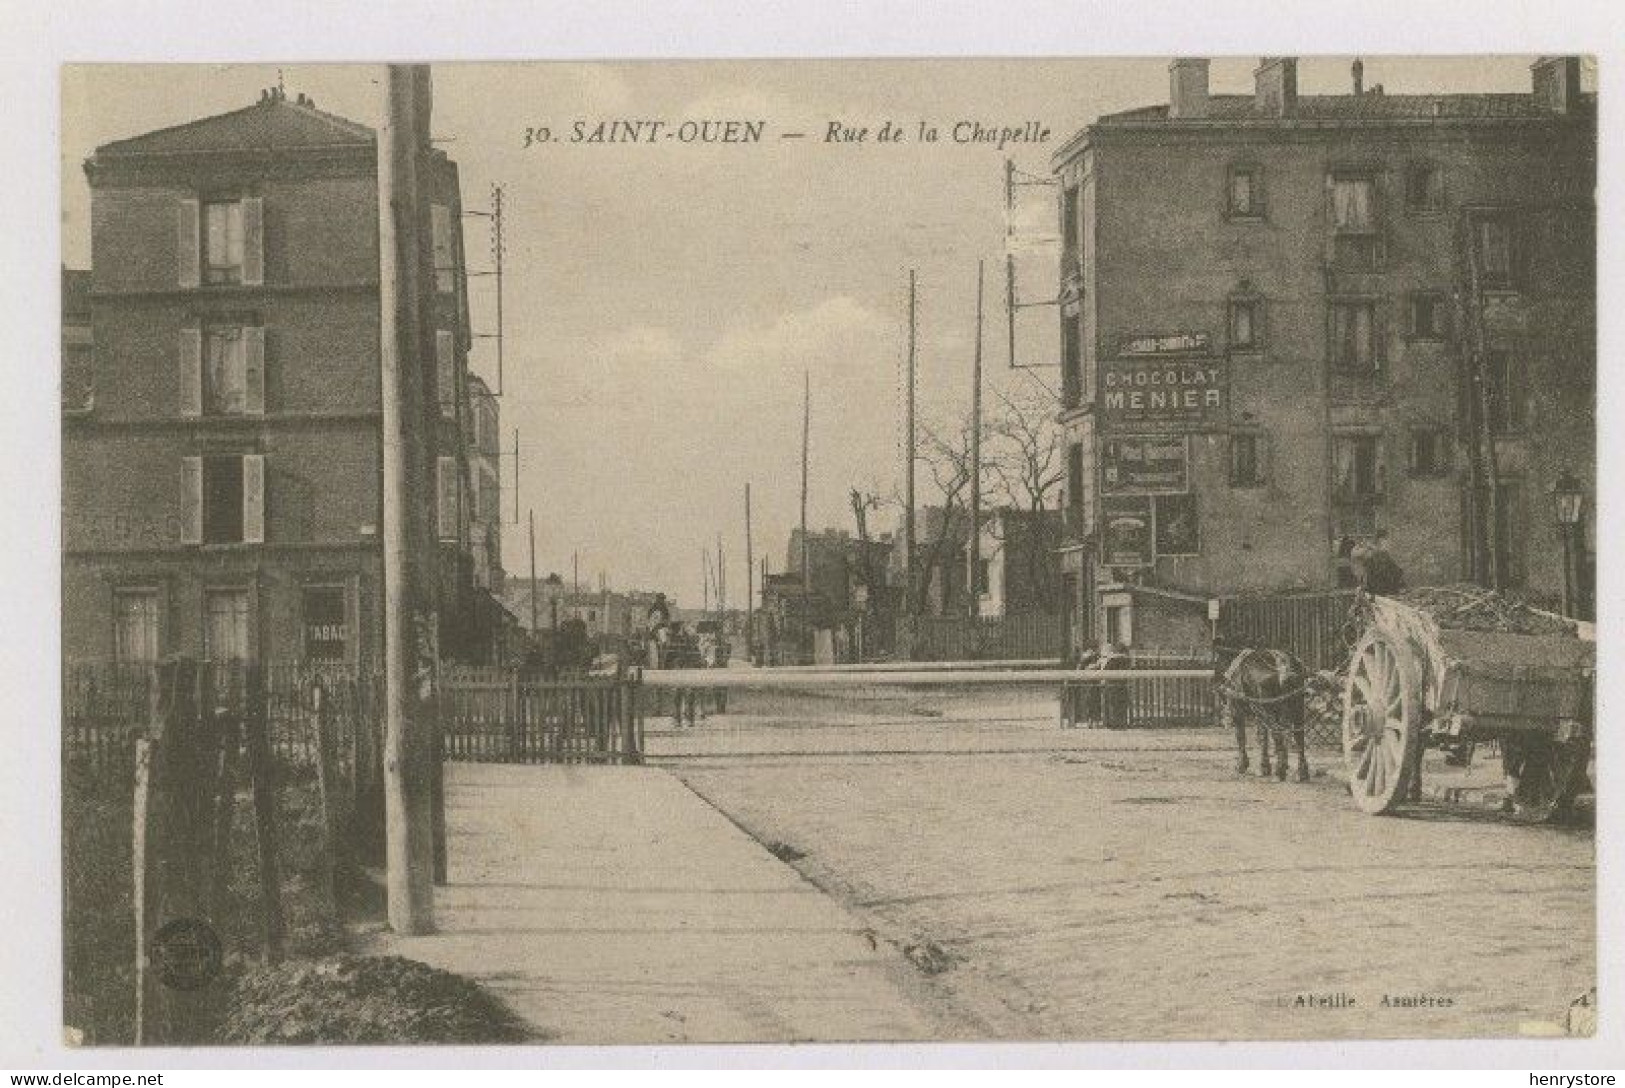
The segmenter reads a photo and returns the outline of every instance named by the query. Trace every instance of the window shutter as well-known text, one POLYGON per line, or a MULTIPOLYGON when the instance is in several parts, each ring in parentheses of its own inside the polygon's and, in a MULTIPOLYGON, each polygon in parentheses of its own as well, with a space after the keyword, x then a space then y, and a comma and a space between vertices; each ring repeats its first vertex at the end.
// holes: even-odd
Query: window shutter
POLYGON ((198 326, 193 325, 180 328, 177 357, 177 374, 179 393, 179 408, 182 415, 191 417, 200 416, 202 409, 202 329, 198 326))
POLYGON ((263 201, 261 197, 248 197, 241 200, 243 240, 243 257, 241 281, 244 285, 261 285, 264 281, 263 201))
POLYGON ((181 543, 186 544, 200 544, 202 540, 202 457, 188 456, 181 459, 181 543))
POLYGON ((454 341, 452 332, 440 330, 435 335, 437 366, 437 384, 440 408, 442 415, 449 418, 455 416, 456 406, 456 373, 454 341))
POLYGON ((265 487, 264 456, 257 454, 246 454, 242 459, 243 529, 243 543, 262 543, 265 538, 265 487))
POLYGON ((244 372, 245 391, 244 412, 250 415, 262 415, 265 410, 265 328, 256 326, 243 328, 244 372))
POLYGON ((198 200, 187 198, 180 201, 177 208, 177 264, 178 284, 182 287, 197 287, 200 282, 200 205, 198 200))
POLYGON ((439 538, 444 541, 454 541, 458 539, 457 473, 455 457, 441 456, 437 462, 437 517, 439 538))
POLYGON ((482 482, 482 473, 477 469, 470 474, 470 511, 472 520, 478 520, 482 517, 483 507, 481 503, 482 482))

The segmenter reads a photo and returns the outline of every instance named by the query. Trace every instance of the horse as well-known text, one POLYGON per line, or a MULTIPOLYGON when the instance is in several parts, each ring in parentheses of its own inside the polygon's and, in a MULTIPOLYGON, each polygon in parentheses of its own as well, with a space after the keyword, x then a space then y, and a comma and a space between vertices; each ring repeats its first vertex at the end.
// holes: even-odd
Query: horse
POLYGON ((1288 734, 1296 747, 1298 782, 1310 781, 1305 742, 1305 668, 1293 655, 1276 649, 1215 647, 1215 680, 1222 702, 1222 720, 1234 728, 1238 756, 1236 772, 1245 775, 1249 769, 1246 729, 1248 718, 1254 719, 1258 728, 1261 778, 1272 775, 1271 740, 1275 748, 1274 776, 1284 782, 1288 772, 1288 734))

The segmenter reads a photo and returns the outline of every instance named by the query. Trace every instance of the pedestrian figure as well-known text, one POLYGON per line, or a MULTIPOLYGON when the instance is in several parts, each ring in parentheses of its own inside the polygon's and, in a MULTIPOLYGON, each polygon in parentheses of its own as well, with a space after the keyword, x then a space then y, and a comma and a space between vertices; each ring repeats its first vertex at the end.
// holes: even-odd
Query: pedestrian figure
POLYGON ((1386 530, 1378 530, 1372 542, 1361 542, 1355 545, 1350 554, 1350 560, 1360 585, 1368 594, 1388 596, 1400 592, 1406 586, 1403 571, 1388 550, 1386 530))

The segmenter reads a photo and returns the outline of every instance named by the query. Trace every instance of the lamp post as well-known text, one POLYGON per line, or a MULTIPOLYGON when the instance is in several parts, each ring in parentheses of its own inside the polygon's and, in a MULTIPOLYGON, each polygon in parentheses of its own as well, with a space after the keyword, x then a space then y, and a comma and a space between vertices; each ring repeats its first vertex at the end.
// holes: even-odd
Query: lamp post
POLYGON ((1577 542, 1584 513, 1585 496, 1581 482, 1565 470, 1552 485, 1551 490, 1557 521, 1563 544, 1563 557, 1564 611, 1567 616, 1577 617, 1577 599, 1579 595, 1579 574, 1576 560, 1578 547, 1577 542))

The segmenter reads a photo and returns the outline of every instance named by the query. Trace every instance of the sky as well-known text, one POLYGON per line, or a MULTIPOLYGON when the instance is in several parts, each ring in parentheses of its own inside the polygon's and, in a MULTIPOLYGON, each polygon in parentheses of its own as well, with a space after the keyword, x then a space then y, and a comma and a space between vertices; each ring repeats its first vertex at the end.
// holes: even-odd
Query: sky
MULTIPOLYGON (((1054 310, 1041 306, 1019 311, 1016 371, 1008 366, 1004 302, 1004 254, 1017 254, 1019 298, 1036 303, 1055 295, 1055 188, 1021 188, 1008 231, 1002 179, 1007 155, 1023 173, 1047 178, 1050 154, 1099 114, 1167 101, 1167 58, 434 64, 433 136, 460 167, 465 208, 487 209, 492 185, 503 186, 506 223, 502 420, 507 444, 519 436, 519 521, 504 531, 504 563, 513 575, 527 570, 526 512, 536 512, 538 572, 570 576, 577 555, 583 584, 664 590, 688 607, 702 599, 702 555, 722 539, 731 604, 746 583, 743 494, 751 484, 755 555, 784 570, 789 532, 798 523, 803 374, 812 387, 808 525, 852 530, 849 489, 895 495, 901 486, 908 271, 917 271, 918 397, 922 425, 950 426, 970 408, 978 261, 986 261, 985 397, 1041 398, 1059 387, 1054 310), (569 143, 573 123, 621 119, 766 121, 760 144, 569 143), (1048 141, 1007 146, 953 142, 954 124, 1048 128, 1048 141), (825 142, 830 123, 870 129, 865 142, 825 142), (902 144, 874 140, 888 120, 909 134, 902 144), (525 147, 527 130, 540 127, 560 139, 525 147), (938 143, 918 140, 921 121, 938 128, 938 143)), ((382 111, 378 67, 306 65, 75 66, 64 69, 62 145, 63 263, 90 265, 85 157, 105 142, 249 105, 280 78, 290 98, 304 92, 324 110, 375 126, 382 111)), ((1365 58, 1365 82, 1398 93, 1528 90, 1530 58, 1365 58)), ((1346 93, 1351 57, 1300 60, 1300 93, 1346 93)), ((1250 93, 1256 57, 1215 59, 1212 93, 1250 93)), ((495 332, 494 282, 470 279, 474 332, 495 332)), ((470 270, 489 268, 486 219, 464 220, 470 270)), ((496 386, 494 341, 480 339, 470 364, 496 386)), ((932 501, 922 469, 920 502, 932 501)))

